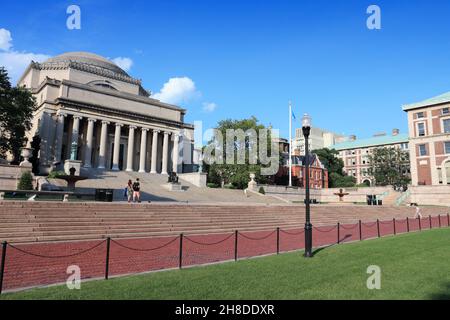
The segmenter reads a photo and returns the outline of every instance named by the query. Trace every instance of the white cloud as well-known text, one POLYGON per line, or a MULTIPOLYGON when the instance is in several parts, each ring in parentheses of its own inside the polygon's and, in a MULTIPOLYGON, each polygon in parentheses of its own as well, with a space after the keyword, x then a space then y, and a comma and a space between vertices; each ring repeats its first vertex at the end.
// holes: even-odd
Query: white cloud
POLYGON ((0 50, 4 51, 0 53, 0 66, 4 66, 8 72, 10 78, 12 83, 15 84, 24 71, 31 61, 41 62, 47 60, 50 56, 43 54, 39 54, 27 52, 22 52, 16 51, 12 49, 12 39, 10 31, 4 29, 0 29, 0 50))
POLYGON ((203 105, 203 111, 206 112, 212 112, 216 110, 217 106, 217 104, 215 103, 208 102, 204 102, 203 105))
POLYGON ((133 60, 129 58, 125 57, 119 57, 112 59, 113 62, 125 71, 128 72, 131 68, 133 64, 133 60))
POLYGON ((7 51, 12 47, 12 39, 10 31, 3 28, 0 28, 0 50, 7 51))
POLYGON ((167 103, 174 104, 178 104, 185 103, 192 99, 200 96, 201 94, 196 88, 195 84, 191 78, 185 77, 176 77, 170 79, 166 82, 161 90, 157 93, 153 95, 153 98, 160 100, 167 103))

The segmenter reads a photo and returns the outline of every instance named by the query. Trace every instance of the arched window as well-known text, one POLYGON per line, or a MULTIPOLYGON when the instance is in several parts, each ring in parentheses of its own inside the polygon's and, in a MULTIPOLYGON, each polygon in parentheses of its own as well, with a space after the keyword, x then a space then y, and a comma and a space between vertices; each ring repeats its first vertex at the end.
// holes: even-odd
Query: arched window
POLYGON ((98 87, 108 89, 116 91, 118 91, 109 81, 105 80, 100 80, 96 81, 93 81, 87 84, 91 86, 98 87))

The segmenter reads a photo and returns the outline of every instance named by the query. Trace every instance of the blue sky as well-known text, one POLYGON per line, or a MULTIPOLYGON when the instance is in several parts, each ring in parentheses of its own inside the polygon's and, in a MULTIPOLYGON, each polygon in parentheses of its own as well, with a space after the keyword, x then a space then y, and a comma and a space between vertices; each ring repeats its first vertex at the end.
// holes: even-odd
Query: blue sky
POLYGON ((298 121, 304 112, 311 113, 314 126, 366 138, 377 132, 400 128, 404 133, 407 129, 406 116, 400 106, 450 91, 450 2, 442 0, 424 1, 399 0, 389 1, 339 0, 247 1, 51 1, 37 1, 3 2, 0 11, 0 27, 9 31, 12 39, 9 48, 0 53, 0 63, 4 54, 23 55, 17 60, 3 60, 18 68, 22 67, 24 58, 39 54, 52 56, 68 51, 89 51, 111 58, 123 57, 133 61, 129 74, 143 80, 144 87, 158 93, 170 79, 181 78, 192 82, 182 82, 181 94, 187 89, 186 95, 180 98, 180 104, 188 109, 187 121, 203 120, 205 128, 214 126, 219 119, 248 117, 254 115, 262 122, 280 129, 282 136, 288 136, 288 101, 292 100, 298 121), (66 25, 66 9, 71 3, 81 7, 81 30, 67 30, 66 25), (366 28, 367 8, 371 3, 381 7, 382 30, 370 30, 366 28))

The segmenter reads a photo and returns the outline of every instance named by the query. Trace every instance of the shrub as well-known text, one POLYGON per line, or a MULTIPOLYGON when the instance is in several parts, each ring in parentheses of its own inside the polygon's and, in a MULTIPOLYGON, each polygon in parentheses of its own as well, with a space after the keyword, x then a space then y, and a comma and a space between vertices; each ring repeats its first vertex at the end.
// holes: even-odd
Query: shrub
POLYGON ((33 183, 32 185, 33 178, 31 172, 27 171, 21 175, 18 185, 18 190, 33 190, 33 183))
POLYGON ((261 186, 259 189, 259 193, 265 195, 265 191, 263 187, 261 186))
POLYGON ((219 188, 219 185, 215 183, 207 183, 207 187, 210 188, 219 188))
POLYGON ((52 171, 48 176, 49 179, 54 179, 58 177, 59 176, 66 175, 64 171, 52 171))

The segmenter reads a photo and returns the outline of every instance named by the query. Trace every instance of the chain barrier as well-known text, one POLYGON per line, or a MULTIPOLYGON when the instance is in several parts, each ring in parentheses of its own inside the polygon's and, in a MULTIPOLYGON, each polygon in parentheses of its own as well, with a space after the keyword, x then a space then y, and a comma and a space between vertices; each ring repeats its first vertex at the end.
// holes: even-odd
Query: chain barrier
POLYGON ((280 229, 280 232, 285 234, 294 236, 303 234, 304 232, 304 230, 302 230, 298 232, 292 232, 280 229))
POLYGON ((107 241, 105 240, 104 240, 90 248, 84 250, 73 254, 56 256, 48 256, 27 251, 23 249, 21 249, 13 245, 8 243, 8 246, 22 253, 33 256, 41 258, 57 259, 58 258, 67 258, 72 257, 86 253, 93 250, 101 245, 107 241))
POLYGON ((318 228, 324 228, 322 227, 314 227, 313 225, 313 229, 319 232, 322 232, 327 233, 333 231, 338 227, 336 226, 334 226, 326 230, 321 230, 318 228))
POLYGON ((162 245, 157 247, 144 249, 138 248, 133 248, 122 244, 115 240, 111 239, 111 243, 112 242, 123 248, 134 251, 144 252, 155 251, 163 248, 168 246, 178 240, 180 238, 179 236, 162 245))
POLYGON ((239 232, 238 233, 238 234, 247 239, 250 240, 256 241, 268 239, 271 236, 276 233, 276 230, 272 232, 266 236, 258 238, 254 238, 249 236, 247 236, 239 232))
POLYGON ((352 225, 349 227, 345 227, 345 225, 343 224, 340 225, 341 228, 345 230, 351 230, 359 227, 359 223, 355 223, 357 224, 352 225))
POLYGON ((376 226, 377 222, 372 222, 374 223, 362 223, 362 225, 367 227, 370 228, 374 226, 376 226))
POLYGON ((232 233, 224 239, 216 242, 210 243, 204 243, 196 241, 186 236, 184 236, 184 240, 185 239, 193 243, 200 245, 207 246, 211 246, 220 244, 228 240, 236 234, 234 233, 232 233))

